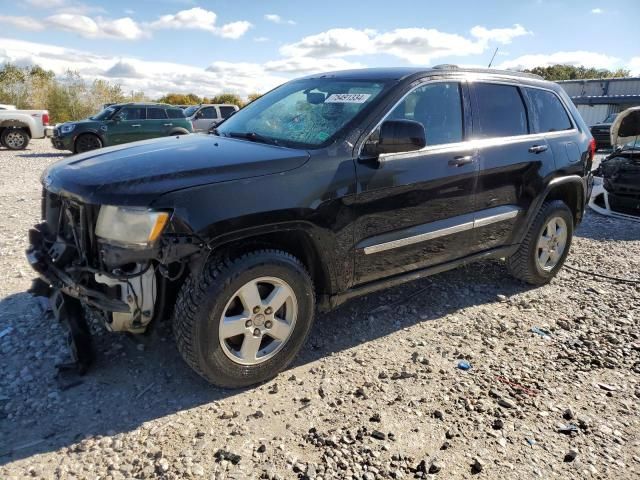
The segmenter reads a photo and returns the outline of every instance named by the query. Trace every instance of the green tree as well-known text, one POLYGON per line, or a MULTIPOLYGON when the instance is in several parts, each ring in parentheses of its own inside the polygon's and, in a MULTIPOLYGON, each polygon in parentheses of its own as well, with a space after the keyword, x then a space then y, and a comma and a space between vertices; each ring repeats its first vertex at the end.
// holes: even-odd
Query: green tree
POLYGON ((259 93, 250 93, 247 97, 247 102, 244 104, 246 104, 250 103, 259 98, 263 95, 259 93))
POLYGON ((524 72, 536 74, 547 80, 554 81, 566 80, 583 79, 612 78, 625 78, 630 76, 630 71, 622 68, 616 70, 600 69, 589 67, 557 64, 552 66, 538 67, 523 70, 524 72))
POLYGON ((244 103, 241 98, 237 94, 229 93, 222 93, 215 96, 210 99, 211 103, 216 104, 233 104, 242 107, 244 103))
POLYGON ((187 94, 173 93, 169 93, 156 100, 161 103, 165 103, 175 105, 195 105, 203 103, 202 99, 198 96, 192 93, 187 94))

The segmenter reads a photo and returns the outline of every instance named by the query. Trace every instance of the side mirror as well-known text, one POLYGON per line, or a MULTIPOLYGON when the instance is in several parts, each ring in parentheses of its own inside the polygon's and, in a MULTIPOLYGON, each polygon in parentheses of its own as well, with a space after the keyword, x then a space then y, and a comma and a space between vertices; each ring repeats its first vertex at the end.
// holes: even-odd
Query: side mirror
POLYGON ((380 127, 377 141, 371 139, 365 146, 365 153, 376 157, 381 154, 405 152, 419 150, 426 146, 426 135, 424 127, 422 123, 410 120, 386 120, 380 127))

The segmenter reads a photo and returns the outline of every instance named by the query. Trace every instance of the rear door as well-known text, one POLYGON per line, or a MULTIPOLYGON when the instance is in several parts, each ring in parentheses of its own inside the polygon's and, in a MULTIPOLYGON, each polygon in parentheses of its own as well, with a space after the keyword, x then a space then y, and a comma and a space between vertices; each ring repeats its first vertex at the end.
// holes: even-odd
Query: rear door
POLYGON ((145 138, 154 138, 168 135, 171 128, 172 124, 168 118, 165 107, 147 107, 147 119, 144 123, 144 132, 145 138))
POLYGON ((513 243, 513 236, 543 184, 543 178, 554 171, 553 153, 544 135, 534 132, 529 118, 523 90, 517 85, 488 82, 473 82, 471 86, 473 113, 473 135, 479 152, 479 173, 476 194, 476 207, 473 252, 480 251, 513 243))
POLYGON ((355 250, 355 283, 362 283, 448 261, 465 255, 469 247, 470 231, 473 225, 474 205, 474 192, 478 166, 474 147, 467 140, 470 123, 468 100, 465 83, 453 80, 428 82, 413 88, 387 115, 385 119, 407 119, 421 122, 425 126, 427 146, 417 151, 385 155, 381 165, 360 160, 356 164, 358 191, 356 203, 355 250))
POLYGON ((218 118, 218 113, 216 107, 212 106, 203 107, 197 114, 193 122, 194 130, 198 131, 202 131, 206 132, 218 118))
POLYGON ((119 120, 115 121, 109 128, 109 132, 110 144, 121 144, 140 140, 144 139, 143 125, 146 118, 146 107, 142 106, 124 106, 117 113, 119 120))

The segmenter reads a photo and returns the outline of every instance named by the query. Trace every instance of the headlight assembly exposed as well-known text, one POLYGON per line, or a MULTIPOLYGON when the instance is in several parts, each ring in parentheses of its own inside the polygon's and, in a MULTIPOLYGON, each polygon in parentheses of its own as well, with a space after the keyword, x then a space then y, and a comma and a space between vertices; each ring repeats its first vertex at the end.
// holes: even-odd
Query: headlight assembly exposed
POLYGON ((100 209, 95 231, 96 236, 107 242, 131 246, 143 247, 152 245, 159 237, 168 222, 169 213, 160 211, 154 211, 142 208, 132 208, 104 205, 100 209))
POLYGON ((72 124, 63 124, 60 128, 62 133, 64 134, 72 132, 76 127, 76 124, 70 123, 72 124))

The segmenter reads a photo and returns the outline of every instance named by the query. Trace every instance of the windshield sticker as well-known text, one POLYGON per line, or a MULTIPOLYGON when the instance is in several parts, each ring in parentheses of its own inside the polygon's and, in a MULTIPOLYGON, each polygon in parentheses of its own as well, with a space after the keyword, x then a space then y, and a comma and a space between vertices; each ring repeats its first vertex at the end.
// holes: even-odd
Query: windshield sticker
POLYGON ((359 93, 358 94, 354 93, 355 94, 331 94, 325 101, 325 103, 351 103, 360 104, 366 102, 369 97, 371 97, 371 94, 367 94, 359 93))

